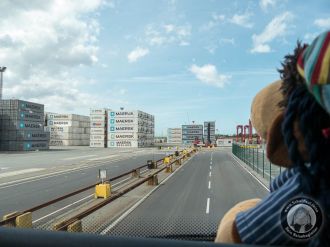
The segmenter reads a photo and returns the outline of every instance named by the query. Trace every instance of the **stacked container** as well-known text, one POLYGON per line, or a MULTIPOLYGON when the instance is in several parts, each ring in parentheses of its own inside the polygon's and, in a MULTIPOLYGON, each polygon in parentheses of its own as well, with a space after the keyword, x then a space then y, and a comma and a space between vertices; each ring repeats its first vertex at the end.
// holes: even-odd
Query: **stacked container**
POLYGON ((49 133, 44 132, 44 105, 20 100, 0 100, 0 150, 9 151, 28 151, 49 149, 49 133))
POLYGON ((90 112, 90 120, 91 120, 90 124, 91 128, 90 135, 90 147, 107 147, 107 117, 108 109, 103 108, 105 109, 91 109, 90 112))
POLYGON ((203 140, 203 125, 192 124, 190 125, 182 125, 182 143, 185 144, 191 144, 195 142, 196 141, 202 142, 203 140))
POLYGON ((47 124, 46 131, 50 132, 50 146, 89 146, 90 128, 90 120, 88 116, 85 116, 73 114, 62 114, 46 113, 46 120, 47 124))
POLYGON ((182 128, 168 128, 167 133, 167 142, 171 144, 182 144, 182 128))
POLYGON ((215 138, 215 121, 207 121, 205 122, 204 123, 204 142, 209 142, 213 144, 215 144, 216 139, 215 138), (210 129, 208 128, 209 126, 210 128, 210 129))
POLYGON ((154 116, 150 114, 140 111, 123 111, 108 111, 108 147, 149 147, 154 145, 154 116))

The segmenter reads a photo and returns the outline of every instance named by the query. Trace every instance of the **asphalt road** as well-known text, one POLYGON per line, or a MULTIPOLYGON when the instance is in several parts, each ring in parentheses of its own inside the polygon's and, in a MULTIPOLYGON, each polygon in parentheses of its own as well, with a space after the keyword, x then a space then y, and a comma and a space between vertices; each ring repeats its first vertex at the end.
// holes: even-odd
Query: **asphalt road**
POLYGON ((228 210, 237 203, 244 200, 254 198, 263 198, 268 192, 231 157, 230 151, 225 151, 221 151, 203 152, 199 153, 194 157, 173 176, 162 185, 153 193, 139 206, 106 234, 113 235, 138 236, 151 237, 160 237, 193 239, 198 235, 214 235, 216 231, 219 221, 228 210))
MULTIPOLYGON (((163 154, 159 152, 154 154, 150 153, 139 152, 133 157, 128 157, 128 154, 122 154, 123 159, 118 161, 108 161, 95 167, 85 168, 79 170, 69 171, 56 175, 52 175, 48 177, 42 177, 20 182, 0 185, 0 216, 12 212, 27 209, 55 198, 92 184, 98 182, 98 170, 102 168, 107 169, 109 177, 115 177, 136 167, 146 164, 146 160, 154 158, 156 160, 164 157, 165 153, 163 154)), ((72 197, 48 207, 33 213, 33 220, 36 220, 63 207, 76 202, 91 195, 92 190, 72 197)), ((52 160, 45 160, 45 162, 52 162, 52 160)))

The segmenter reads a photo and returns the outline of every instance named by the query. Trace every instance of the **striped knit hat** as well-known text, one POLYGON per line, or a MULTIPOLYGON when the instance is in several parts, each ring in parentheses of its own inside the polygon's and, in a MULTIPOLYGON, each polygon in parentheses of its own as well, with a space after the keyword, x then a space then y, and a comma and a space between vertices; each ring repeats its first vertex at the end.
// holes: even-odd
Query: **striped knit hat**
POLYGON ((306 83, 309 90, 313 95, 319 104, 330 114, 330 30, 321 34, 313 41, 311 45, 307 46, 301 54, 299 55, 297 63, 297 69, 300 75, 304 78, 306 83))

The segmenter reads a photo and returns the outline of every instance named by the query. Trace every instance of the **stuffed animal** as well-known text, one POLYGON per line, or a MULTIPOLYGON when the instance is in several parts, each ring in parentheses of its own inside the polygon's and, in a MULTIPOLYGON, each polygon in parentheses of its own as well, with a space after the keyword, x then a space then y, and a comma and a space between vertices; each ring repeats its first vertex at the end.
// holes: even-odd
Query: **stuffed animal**
POLYGON ((281 79, 269 85, 258 93, 253 101, 251 109, 251 118, 253 126, 261 137, 267 141, 267 157, 273 164, 287 168, 273 180, 270 186, 270 193, 263 199, 252 199, 239 203, 227 212, 220 223, 215 242, 273 245, 293 245, 330 246, 330 101, 330 31, 321 34, 309 45, 302 45, 298 43, 293 54, 285 56, 280 73, 281 79))

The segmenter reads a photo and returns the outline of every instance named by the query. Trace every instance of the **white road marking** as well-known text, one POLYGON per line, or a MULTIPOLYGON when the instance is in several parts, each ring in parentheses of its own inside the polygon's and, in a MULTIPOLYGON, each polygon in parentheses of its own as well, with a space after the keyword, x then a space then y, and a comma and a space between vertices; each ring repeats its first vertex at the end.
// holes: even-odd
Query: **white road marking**
POLYGON ((211 177, 212 172, 210 170, 209 175, 211 177))
MULTIPOLYGON (((90 161, 94 161, 106 159, 111 158, 117 157, 119 155, 108 155, 110 156, 105 156, 96 158, 88 159, 90 161)), ((132 157, 131 155, 130 157, 132 157)))
POLYGON ((85 156, 78 156, 61 159, 64 160, 71 160, 83 158, 92 157, 98 156, 96 155, 87 155, 85 156))
POLYGON ((35 223, 46 218, 59 212, 65 209, 82 201, 93 196, 94 196, 94 194, 90 194, 92 195, 89 195, 79 200, 67 205, 67 206, 61 208, 55 211, 40 218, 32 222, 33 223, 35 223))
MULTIPOLYGON (((94 196, 94 192, 93 194, 87 196, 74 202, 63 207, 38 219, 37 219, 31 223, 35 223, 46 218, 55 214, 61 211, 62 211, 67 208, 76 204, 93 196, 94 196)), ((111 185, 114 187, 119 184, 130 179, 131 178, 127 178, 123 180, 122 180, 117 183, 111 185)))
MULTIPOLYGON (((177 172, 181 170, 183 166, 179 166, 176 170, 161 182, 146 195, 142 198, 135 204, 124 213, 116 220, 112 223, 100 233, 100 235, 104 235, 108 232, 119 223, 133 211, 143 202, 156 190, 168 180, 177 172)), ((188 161, 191 160, 190 158, 188 161)))
POLYGON ((8 177, 13 176, 29 173, 34 172, 45 170, 45 168, 28 168, 30 169, 26 169, 14 171, 2 173, 0 173, 0 178, 8 177))
POLYGON ((211 181, 209 181, 208 184, 208 189, 211 189, 211 181))
POLYGON ((238 159, 239 158, 237 158, 232 154, 231 154, 234 159, 235 159, 236 163, 240 165, 244 170, 245 168, 245 171, 249 173, 253 178, 255 178, 258 183, 269 192, 270 191, 268 187, 266 186, 253 174, 245 167, 242 165, 238 159))
MULTIPOLYGON (((109 163, 101 163, 99 164, 87 166, 78 167, 70 169, 65 170, 63 171, 59 171, 51 173, 35 176, 21 179, 13 181, 2 183, 0 185, 0 190, 6 188, 15 186, 23 184, 40 180, 53 177, 58 176, 65 174, 70 173, 77 171, 81 171, 87 169, 94 168, 108 164, 109 163)), ((130 157, 125 157, 121 159, 111 160, 111 162, 115 162, 124 160, 129 158, 130 157)))
POLYGON ((212 166, 210 166, 210 170, 212 170, 212 166))
POLYGON ((210 198, 207 198, 206 212, 206 214, 209 214, 210 198))

